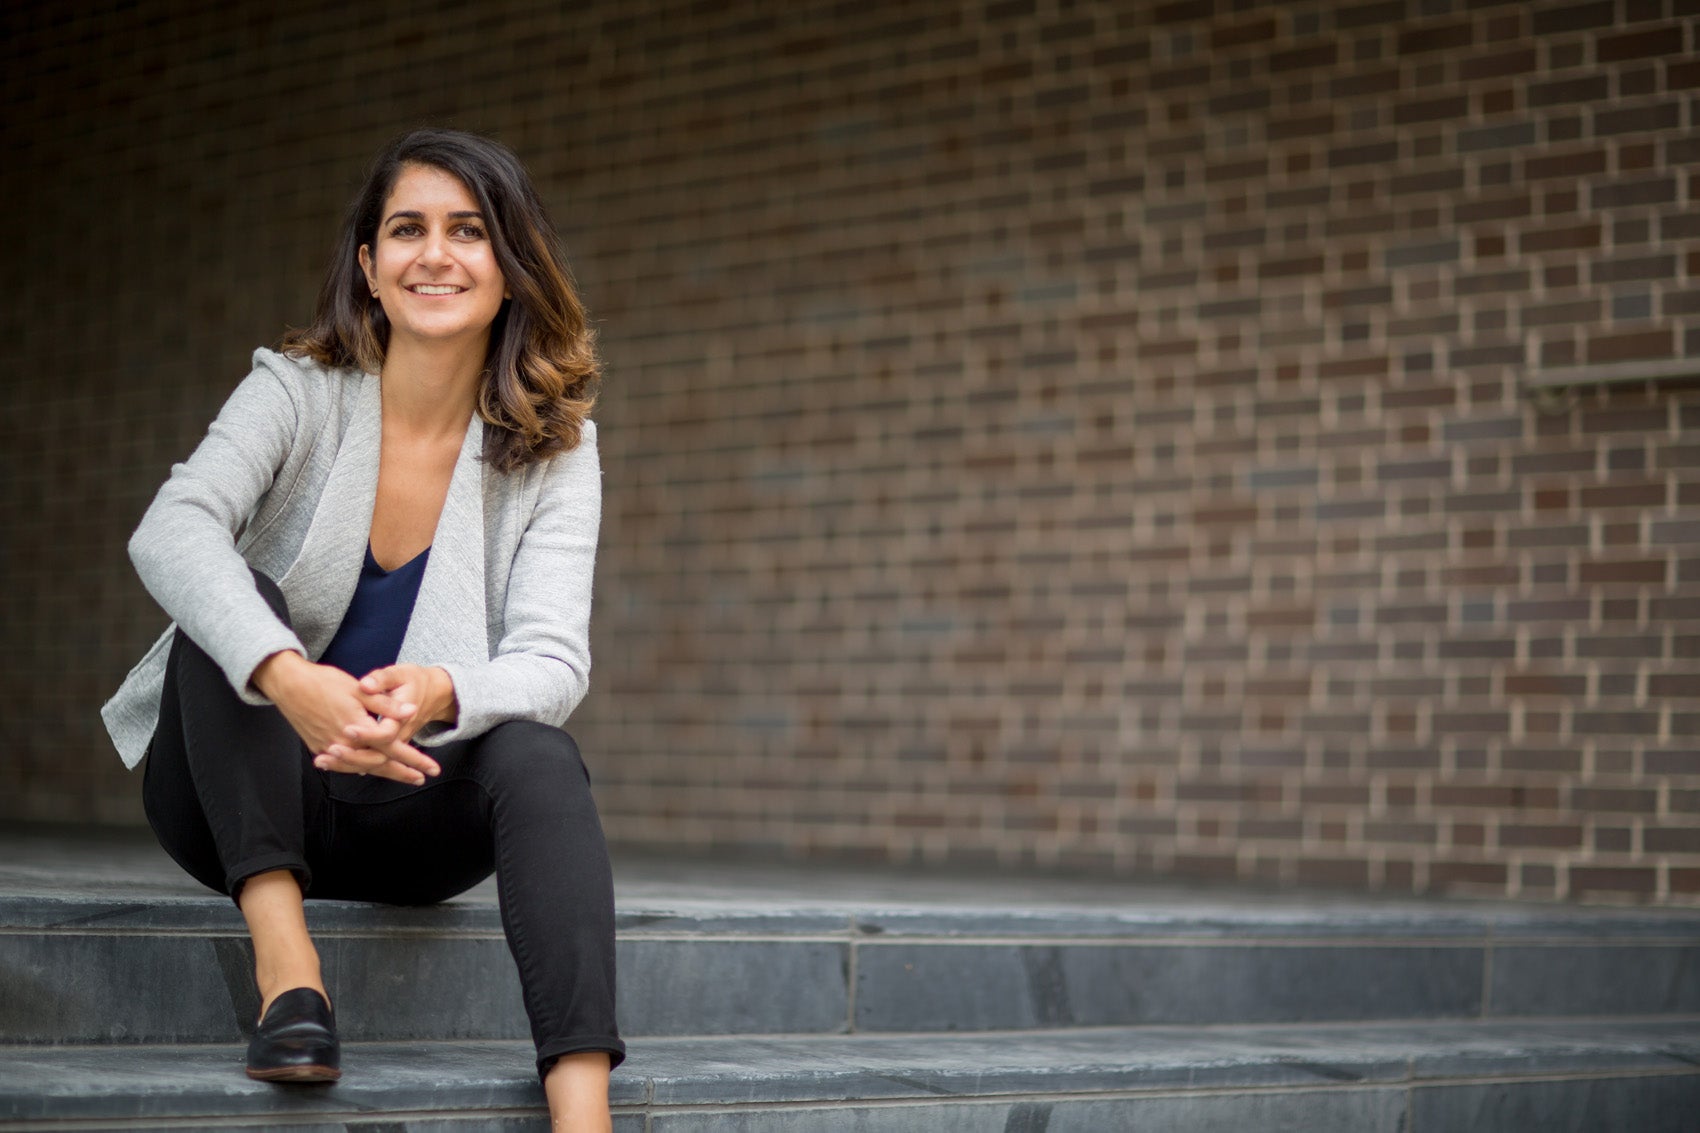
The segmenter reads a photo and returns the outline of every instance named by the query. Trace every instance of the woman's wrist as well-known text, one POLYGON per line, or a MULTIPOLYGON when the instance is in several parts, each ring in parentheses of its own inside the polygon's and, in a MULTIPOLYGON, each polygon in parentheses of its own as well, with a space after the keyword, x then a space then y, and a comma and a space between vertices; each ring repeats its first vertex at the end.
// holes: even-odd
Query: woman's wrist
POLYGON ((433 666, 428 669, 429 708, 430 712, 427 718, 431 721, 452 724, 458 720, 458 703, 452 676, 444 668, 433 666))
POLYGON ((249 679, 249 684, 262 695, 275 703, 291 675, 302 665, 311 665, 298 651, 285 649, 269 655, 255 668, 249 679))

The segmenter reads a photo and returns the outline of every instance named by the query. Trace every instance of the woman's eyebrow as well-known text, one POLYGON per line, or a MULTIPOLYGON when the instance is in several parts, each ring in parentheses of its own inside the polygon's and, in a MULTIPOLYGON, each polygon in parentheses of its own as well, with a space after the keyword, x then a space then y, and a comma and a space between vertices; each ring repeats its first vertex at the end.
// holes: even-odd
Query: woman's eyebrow
MULTIPOLYGON (((387 224, 398 218, 420 220, 424 219, 424 213, 417 210, 399 210, 384 219, 383 223, 387 224)), ((476 210, 460 210, 447 213, 448 219, 484 219, 484 214, 476 210)))

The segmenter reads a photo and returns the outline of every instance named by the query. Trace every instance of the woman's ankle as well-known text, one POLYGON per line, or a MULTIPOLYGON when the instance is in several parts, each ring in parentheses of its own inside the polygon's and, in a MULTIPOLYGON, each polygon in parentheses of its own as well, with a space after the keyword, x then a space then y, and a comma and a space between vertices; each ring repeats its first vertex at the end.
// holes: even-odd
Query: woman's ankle
POLYGON ((330 998, 319 967, 316 963, 309 967, 294 968, 265 975, 255 972, 261 1002, 259 1015, 262 1019, 266 1011, 277 997, 290 990, 305 987, 318 991, 329 1002, 330 998))
POLYGON ((612 1125, 608 1099, 610 1060, 606 1052, 590 1051, 562 1055, 545 1076, 544 1085, 550 1112, 552 1133, 610 1133, 612 1125))
POLYGON ((285 869, 263 873, 247 879, 238 896, 238 904, 247 923, 254 950, 256 981, 261 997, 261 1016, 276 996, 298 987, 310 987, 325 995, 319 956, 307 930, 301 890, 295 876, 285 869))

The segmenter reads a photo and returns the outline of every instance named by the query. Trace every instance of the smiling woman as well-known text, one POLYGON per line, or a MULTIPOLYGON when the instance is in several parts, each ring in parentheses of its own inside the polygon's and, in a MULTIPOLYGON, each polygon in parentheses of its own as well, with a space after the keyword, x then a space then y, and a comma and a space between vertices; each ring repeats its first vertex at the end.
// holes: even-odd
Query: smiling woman
POLYGON ((372 244, 361 244, 358 258, 372 292, 391 322, 388 350, 430 348, 437 349, 459 341, 481 354, 503 301, 511 298, 486 232, 487 221, 462 181, 438 168, 412 164, 402 170, 384 206, 387 212, 372 244))
POLYGON ((146 757, 143 804, 162 845, 194 877, 237 900, 253 941, 262 1012, 247 1057, 248 1075, 271 1082, 329 1082, 342 1074, 334 1016, 304 915, 304 895, 416 905, 446 899, 494 873, 555 1129, 609 1130, 608 1074, 625 1054, 615 1023, 612 875, 585 768, 564 723, 587 689, 590 592, 600 510, 600 475, 590 411, 599 377, 593 341, 553 229, 518 159, 497 142, 450 130, 419 130, 381 154, 345 221, 312 325, 285 338, 282 353, 262 350, 201 444, 161 488, 129 544, 141 580, 175 621, 103 710, 114 741, 130 767, 146 757))
MULTIPOLYGON (((321 293, 314 323, 284 338, 285 351, 334 367, 350 367, 374 373, 383 367, 395 320, 408 317, 401 303, 386 302, 370 269, 391 227, 406 228, 407 237, 393 236, 402 247, 411 240, 426 241, 427 216, 395 217, 395 211, 424 211, 424 201, 404 202, 397 190, 416 171, 459 204, 444 210, 475 214, 459 218, 480 228, 509 302, 498 304, 489 328, 489 352, 480 364, 488 371, 477 392, 479 415, 496 428, 486 458, 503 472, 574 446, 593 401, 598 375, 594 333, 587 322, 555 230, 523 167, 506 148, 454 131, 426 130, 409 135, 383 153, 345 219, 321 293), (488 154, 475 142, 495 148, 488 154)), ((457 285, 421 271, 414 282, 457 285)), ((449 247, 467 247, 468 234, 451 235, 449 247)))

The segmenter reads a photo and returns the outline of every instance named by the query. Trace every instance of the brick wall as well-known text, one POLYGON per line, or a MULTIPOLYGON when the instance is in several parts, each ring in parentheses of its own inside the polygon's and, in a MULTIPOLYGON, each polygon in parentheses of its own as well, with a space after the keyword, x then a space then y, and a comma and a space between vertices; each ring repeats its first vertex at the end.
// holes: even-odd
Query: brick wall
POLYGON ((335 216, 379 140, 418 120, 493 131, 527 156, 565 230, 610 363, 601 420, 607 488, 592 694, 573 726, 591 757, 610 833, 627 844, 1109 869, 1392 890, 1700 903, 1700 388, 1684 382, 1591 389, 1537 407, 1520 383, 1554 368, 1700 356, 1700 5, 1691 0, 1525 3, 1407 0, 1373 3, 633 3, 531 6, 314 5, 250 20, 222 5, 121 8, 76 19, 26 4, 0 52, 18 296, 1 313, 14 411, 1 426, 5 665, 0 813, 133 822, 135 786, 104 747, 92 710, 160 622, 123 562, 122 541, 170 462, 189 449, 257 343, 306 318, 335 216))

